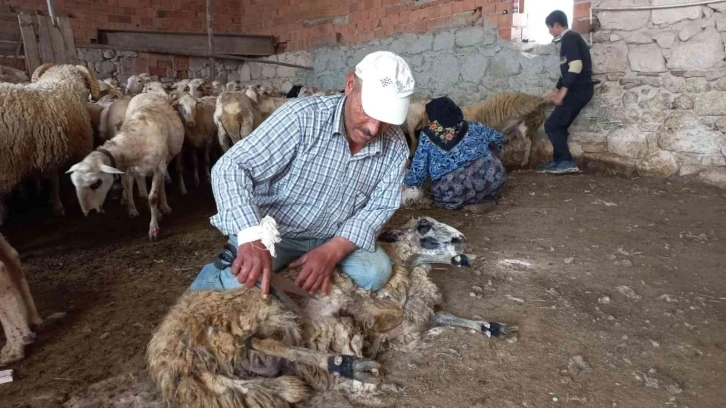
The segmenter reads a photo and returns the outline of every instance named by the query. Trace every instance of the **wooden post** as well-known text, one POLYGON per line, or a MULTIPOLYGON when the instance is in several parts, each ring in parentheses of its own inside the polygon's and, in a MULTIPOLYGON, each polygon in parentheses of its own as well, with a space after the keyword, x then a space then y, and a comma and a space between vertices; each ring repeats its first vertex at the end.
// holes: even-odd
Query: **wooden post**
POLYGON ((53 1, 51 0, 47 0, 47 6, 50 19, 52 23, 52 26, 56 26, 56 18, 53 5, 53 1))
POLYGON ((206 0, 206 10, 207 24, 208 46, 208 51, 210 56, 209 60, 210 64, 210 82, 216 79, 215 59, 211 56, 215 54, 214 53, 213 34, 212 29, 212 11, 211 0, 206 0))

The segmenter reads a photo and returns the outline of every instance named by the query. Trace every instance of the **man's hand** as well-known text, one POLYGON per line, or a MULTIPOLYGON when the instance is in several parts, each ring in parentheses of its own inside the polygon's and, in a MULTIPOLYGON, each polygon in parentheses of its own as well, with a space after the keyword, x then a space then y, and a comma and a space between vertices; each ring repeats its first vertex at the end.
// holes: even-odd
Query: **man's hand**
POLYGON ((289 266, 294 268, 301 267, 298 277, 295 282, 299 286, 304 290, 312 294, 320 290, 323 295, 329 295, 330 280, 337 264, 351 252, 355 249, 355 245, 346 239, 341 237, 336 237, 327 243, 310 251, 290 264, 289 266))
POLYGON ((232 274, 237 276, 238 282, 249 288, 253 287, 261 277, 261 291, 264 299, 269 294, 272 270, 272 258, 266 247, 259 240, 239 245, 237 256, 232 265, 232 274))

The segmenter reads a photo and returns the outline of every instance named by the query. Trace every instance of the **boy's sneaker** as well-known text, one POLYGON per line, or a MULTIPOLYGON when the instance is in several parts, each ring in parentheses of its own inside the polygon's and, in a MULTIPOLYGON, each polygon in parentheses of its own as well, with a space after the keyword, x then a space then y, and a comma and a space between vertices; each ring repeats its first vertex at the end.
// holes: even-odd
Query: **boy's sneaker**
POLYGON ((553 169, 557 167, 557 163, 555 161, 551 161, 547 163, 539 166, 538 166, 536 170, 537 173, 549 173, 549 170, 553 169))
POLYGON ((550 174, 562 174, 579 173, 579 168, 575 162, 571 160, 567 160, 558 163, 553 167, 547 169, 546 172, 550 174))

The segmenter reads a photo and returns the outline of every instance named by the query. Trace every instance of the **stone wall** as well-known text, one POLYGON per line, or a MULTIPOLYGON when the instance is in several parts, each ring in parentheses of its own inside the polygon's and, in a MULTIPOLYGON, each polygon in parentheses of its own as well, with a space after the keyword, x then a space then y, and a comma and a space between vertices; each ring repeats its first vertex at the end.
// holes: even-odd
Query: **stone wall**
MULTIPOLYGON (((592 52, 596 76, 602 82, 592 103, 583 112, 571 129, 573 150, 580 158, 608 163, 626 172, 650 173, 666 176, 676 175, 697 177, 703 181, 726 188, 726 109, 726 70, 724 40, 726 36, 726 2, 705 6, 639 11, 594 11, 602 28, 593 34, 592 52)), ((651 5, 651 0, 605 0, 591 4, 593 8, 618 6, 651 5)), ((674 3, 668 0, 652 0, 653 5, 674 3)))
MULTIPOLYGON (((209 58, 199 58, 191 57, 108 50, 81 47, 77 49, 79 57, 84 64, 97 72, 100 78, 117 78, 120 83, 124 83, 130 75, 146 72, 159 77, 160 81, 165 83, 174 82, 186 78, 209 78, 210 72, 209 58)), ((244 82, 255 82, 260 84, 273 86, 285 91, 289 90, 294 83, 309 83, 313 71, 277 65, 231 60, 216 60, 216 79, 224 82, 238 80, 244 82)), ((312 66, 312 53, 304 51, 299 51, 279 54, 259 59, 288 63, 305 66, 312 66)))
MULTIPOLYGON (((416 82, 416 97, 435 97, 447 95, 458 103, 464 105, 482 101, 491 95, 503 92, 524 92, 536 95, 546 95, 553 87, 559 77, 557 49, 554 45, 540 45, 517 43, 502 40, 498 35, 498 28, 484 22, 474 26, 452 27, 421 34, 411 33, 364 43, 316 49, 312 85, 324 89, 343 88, 345 80, 345 73, 354 70, 355 65, 368 53, 379 50, 390 50, 402 56, 412 68, 416 82)), ((543 162, 551 152, 551 147, 543 133, 533 147, 532 162, 543 162)), ((509 144, 503 157, 508 164, 520 163, 524 152, 522 143, 516 140, 509 144)))

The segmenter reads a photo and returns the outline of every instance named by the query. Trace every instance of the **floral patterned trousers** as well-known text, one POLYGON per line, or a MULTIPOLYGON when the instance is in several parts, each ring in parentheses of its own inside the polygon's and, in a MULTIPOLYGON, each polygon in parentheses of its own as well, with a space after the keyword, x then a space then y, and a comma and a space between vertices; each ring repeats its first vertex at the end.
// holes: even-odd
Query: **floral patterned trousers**
POLYGON ((432 183, 431 196, 436 206, 446 209, 461 209, 465 206, 484 203, 493 200, 503 188, 506 180, 506 171, 500 160, 491 152, 486 156, 477 159, 463 167, 450 172, 432 183))

